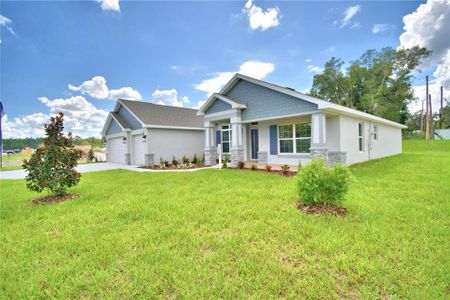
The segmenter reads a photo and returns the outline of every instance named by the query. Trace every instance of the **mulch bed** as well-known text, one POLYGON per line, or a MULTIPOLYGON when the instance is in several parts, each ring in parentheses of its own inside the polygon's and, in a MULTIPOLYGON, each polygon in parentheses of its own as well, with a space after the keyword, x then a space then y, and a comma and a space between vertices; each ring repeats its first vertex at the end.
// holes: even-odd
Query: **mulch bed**
POLYGON ((309 214, 320 215, 327 214, 331 214, 335 216, 343 216, 347 215, 348 212, 346 208, 340 207, 336 207, 325 204, 321 204, 309 205, 299 202, 297 204, 297 209, 298 209, 304 213, 309 214))
POLYGON ((167 167, 163 168, 162 169, 160 165, 148 166, 140 166, 139 168, 157 170, 175 170, 192 169, 197 169, 207 167, 203 164, 201 165, 193 165, 190 167, 185 168, 181 168, 175 167, 171 165, 167 167))
POLYGON ((242 168, 244 169, 236 168, 228 168, 231 169, 240 170, 251 171, 255 171, 269 173, 277 174, 278 175, 288 177, 296 176, 298 172, 294 171, 289 171, 285 172, 281 170, 271 170, 270 172, 264 169, 256 169, 254 170, 250 168, 242 168))
POLYGON ((79 194, 73 193, 69 194, 68 194, 60 196, 48 196, 32 200, 32 204, 36 205, 45 204, 51 204, 74 199, 79 197, 79 194))

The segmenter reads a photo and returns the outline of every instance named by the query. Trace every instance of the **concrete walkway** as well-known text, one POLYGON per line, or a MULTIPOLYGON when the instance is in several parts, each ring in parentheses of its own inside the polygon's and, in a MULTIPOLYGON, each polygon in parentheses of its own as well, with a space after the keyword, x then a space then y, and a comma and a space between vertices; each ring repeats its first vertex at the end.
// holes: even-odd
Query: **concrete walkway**
MULTIPOLYGON (((82 173, 111 170, 118 169, 122 169, 139 172, 192 172, 201 170, 205 169, 209 169, 220 168, 219 165, 209 167, 194 169, 188 169, 166 170, 155 170, 140 168, 135 165, 127 165, 115 163, 94 163, 92 164, 81 164, 77 166, 76 170, 81 173, 82 173)), ((14 170, 12 171, 6 171, 0 172, 0 179, 24 179, 26 175, 25 170, 14 170)))

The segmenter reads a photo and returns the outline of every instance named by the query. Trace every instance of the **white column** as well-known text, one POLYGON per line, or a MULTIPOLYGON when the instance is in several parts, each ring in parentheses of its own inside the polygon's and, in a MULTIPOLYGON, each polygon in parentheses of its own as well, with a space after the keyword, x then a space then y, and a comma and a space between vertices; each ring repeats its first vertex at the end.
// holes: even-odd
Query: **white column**
POLYGON ((204 124, 205 130, 205 149, 204 147, 205 163, 207 165, 215 165, 217 156, 215 141, 215 123, 207 121, 206 120, 204 124))
POLYGON ((322 113, 314 113, 311 117, 312 123, 311 121, 312 126, 311 131, 312 138, 311 143, 311 148, 325 148, 327 147, 326 142, 326 115, 322 113))
POLYGON ((130 131, 126 131, 126 147, 125 160, 125 164, 130 165, 131 163, 131 133, 130 131))

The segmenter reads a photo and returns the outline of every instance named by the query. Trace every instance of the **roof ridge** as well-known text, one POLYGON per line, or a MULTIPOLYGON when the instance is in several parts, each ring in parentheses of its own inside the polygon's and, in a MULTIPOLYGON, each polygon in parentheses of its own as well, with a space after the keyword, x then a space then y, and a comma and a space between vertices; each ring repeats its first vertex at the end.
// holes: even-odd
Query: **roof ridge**
POLYGON ((187 110, 192 110, 196 111, 199 110, 195 108, 181 107, 169 105, 160 104, 144 101, 136 100, 132 100, 120 98, 119 97, 118 101, 133 102, 139 103, 152 105, 164 107, 180 109, 187 110))

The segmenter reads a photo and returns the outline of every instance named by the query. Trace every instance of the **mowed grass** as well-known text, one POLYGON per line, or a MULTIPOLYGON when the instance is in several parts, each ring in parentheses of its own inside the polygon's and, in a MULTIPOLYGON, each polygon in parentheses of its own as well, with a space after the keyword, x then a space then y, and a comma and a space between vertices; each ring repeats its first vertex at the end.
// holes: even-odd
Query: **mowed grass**
POLYGON ((405 141, 406 153, 353 166, 354 180, 344 206, 349 209, 348 217, 318 216, 304 215, 296 210, 296 179, 260 172, 224 170, 207 170, 190 173, 140 173, 122 170, 83 174, 81 182, 73 191, 82 194, 78 199, 47 206, 31 206, 30 201, 39 195, 26 191, 23 180, 0 180, 1 203, 0 270, 1 297, 10 299, 25 298, 176 298, 372 298, 449 299, 450 241, 450 155, 448 142, 436 144, 430 152, 418 142, 405 141))

